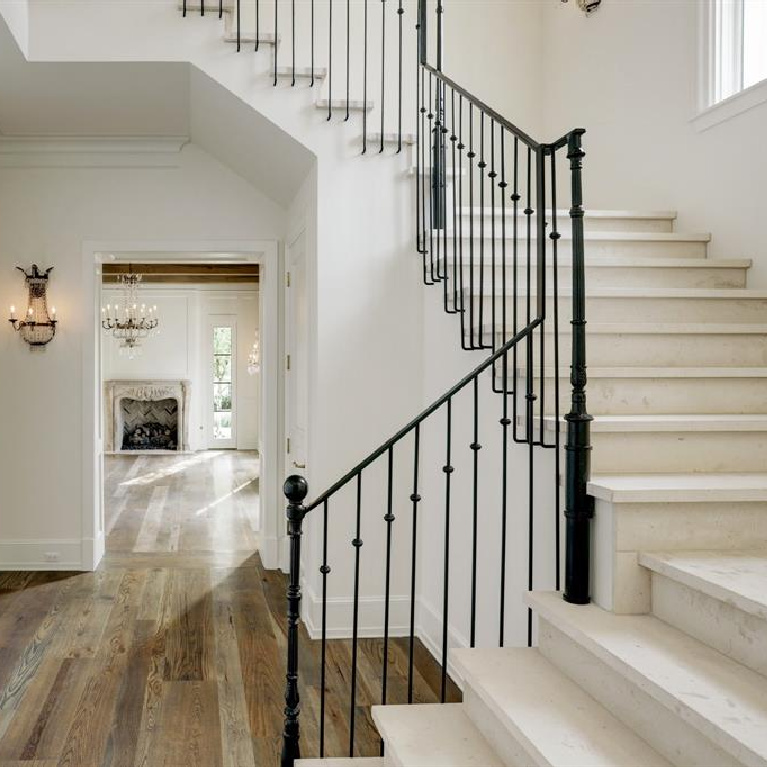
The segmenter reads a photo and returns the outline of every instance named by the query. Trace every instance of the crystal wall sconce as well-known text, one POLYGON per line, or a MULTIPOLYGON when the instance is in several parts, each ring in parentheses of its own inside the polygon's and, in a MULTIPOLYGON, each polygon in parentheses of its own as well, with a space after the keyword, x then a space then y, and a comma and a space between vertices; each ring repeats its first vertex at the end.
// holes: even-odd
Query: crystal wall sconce
POLYGON ((13 327, 30 347, 42 347, 48 344, 55 336, 57 323, 55 306, 48 310, 46 297, 49 278, 53 266, 41 273, 37 265, 33 264, 29 273, 21 267, 15 267, 24 274, 28 290, 28 299, 26 313, 22 319, 17 318, 15 305, 10 307, 10 316, 9 321, 13 327))

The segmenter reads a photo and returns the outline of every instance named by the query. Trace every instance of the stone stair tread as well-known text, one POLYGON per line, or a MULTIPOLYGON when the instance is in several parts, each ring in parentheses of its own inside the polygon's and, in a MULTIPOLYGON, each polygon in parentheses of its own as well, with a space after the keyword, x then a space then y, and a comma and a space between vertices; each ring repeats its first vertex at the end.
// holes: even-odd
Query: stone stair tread
MULTIPOLYGON (((685 322, 638 322, 625 323, 619 322, 595 322, 589 321, 587 327, 587 334, 627 334, 631 335, 654 334, 717 335, 744 334, 767 335, 767 324, 757 323, 685 322)), ((551 334, 555 332, 553 325, 549 323, 546 327, 546 332, 551 334)), ((486 330, 490 332, 490 325, 486 330)))
POLYGON ((691 473, 682 474, 594 475, 588 486, 588 492, 597 498, 611 502, 625 502, 644 503, 725 501, 734 502, 767 501, 767 474, 757 473, 718 474, 714 473, 691 473))
POLYGON ((497 755, 467 715, 462 704, 429 704, 408 706, 373 706, 372 715, 378 729, 386 744, 388 764, 404 767, 503 767, 504 763, 497 755))
POLYGON ((569 605, 556 593, 533 592, 526 596, 526 602, 533 610, 567 636, 665 707, 671 716, 680 718, 745 766, 767 765, 767 679, 650 615, 616 615, 592 605, 569 605))
POLYGON ((528 764, 564 767, 604 767, 622 765, 670 765, 667 761, 576 684, 570 680, 534 648, 493 648, 478 650, 455 650, 450 654, 457 673, 495 714, 525 752, 529 759, 528 764))
MULTIPOLYGON (((753 263, 752 259, 744 258, 697 258, 622 256, 618 255, 604 256, 591 256, 587 254, 584 259, 587 267, 663 268, 705 269, 709 268, 750 268, 753 263)), ((572 266, 572 257, 568 255, 558 257, 558 266, 566 268, 572 266)), ((527 266, 527 256, 518 255, 517 260, 518 268, 527 266)), ((501 254, 496 247, 496 269, 502 268, 501 254)), ((491 260, 486 250, 484 257, 485 261, 485 267, 489 269, 492 265, 491 260)), ((507 272, 514 255, 509 253, 507 248, 506 257, 507 272)), ((448 268, 452 268, 453 258, 452 250, 450 250, 447 259, 448 268)), ((463 269, 469 269, 469 261, 464 251, 463 258, 463 269)), ((444 261, 444 257, 441 253, 439 258, 435 258, 435 264, 444 261)), ((532 265, 536 266, 537 260, 534 256, 531 260, 532 265)), ((475 251, 475 268, 477 265, 477 255, 475 251)))
MULTIPOLYGON (((650 432, 705 431, 703 432, 758 431, 767 430, 767 413, 763 414, 679 414, 598 415, 591 424, 591 431, 603 433, 650 432)), ((554 431, 555 416, 544 416, 544 425, 547 431, 554 431)), ((566 432, 566 421, 560 417, 560 429, 566 432)), ((518 415, 519 424, 524 423, 524 415, 518 415)), ((540 418, 536 416, 534 420, 538 423, 540 418)))
POLYGON ((305 759, 300 759, 296 761, 296 767, 384 767, 385 761, 382 757, 360 757, 350 758, 305 759))
MULTIPOLYGON (((310 78, 313 74, 316 80, 321 80, 327 76, 327 69, 324 67, 315 67, 313 72, 311 66, 297 66, 295 69, 295 76, 298 78, 310 78)), ((289 78, 293 76, 294 70, 292 66, 278 66, 277 71, 277 76, 280 78, 289 78)))
MULTIPOLYGON (((658 219, 675 220, 678 212, 672 211, 617 210, 608 210, 586 209, 585 218, 624 219, 648 219, 653 220, 658 219)), ((467 215, 473 210, 475 214, 483 210, 486 215, 492 213, 492 207, 481 208, 477 206, 472 207, 465 206, 461 208, 462 215, 467 215)), ((569 219, 569 209, 557 209, 557 215, 569 219)), ((507 215, 513 215, 512 205, 507 205, 505 211, 507 215)), ((500 215, 503 211, 503 207, 496 207, 496 215, 500 215)), ((518 215, 524 218, 524 213, 520 211, 518 215)), ((548 213, 552 212, 547 208, 548 213)))
MULTIPOLYGON (((617 366, 613 367, 588 367, 588 379, 603 378, 624 378, 628 379, 647 378, 759 378, 767 376, 767 366, 755 367, 741 367, 719 366, 685 367, 660 366, 656 367, 630 367, 617 366)), ((561 365, 560 376, 564 378, 569 378, 569 366, 563 361, 561 365)), ((546 378, 554 378, 555 372, 550 365, 544 372, 546 378)), ((535 377, 540 378, 540 369, 536 365, 535 377)), ((525 372, 524 368, 519 368, 519 375, 524 376, 525 372)))
MULTIPOLYGON (((763 290, 743 288, 692 288, 672 287, 668 288, 648 287, 599 287, 587 289, 587 298, 666 298, 760 300, 767 300, 767 290, 763 290)), ((474 291, 474 298, 483 297, 490 300, 494 294, 487 288, 481 295, 478 289, 474 291)), ((573 294, 570 288, 560 287, 559 292, 560 298, 568 298, 573 294)), ((498 300, 503 297, 503 292, 496 289, 495 295, 498 300)), ((527 296, 520 291, 518 295, 518 300, 523 301, 527 296)), ((510 301, 513 297, 510 291, 506 291, 506 299, 510 301)), ((553 299, 553 292, 547 292, 546 296, 553 299)), ((464 292, 468 295, 469 289, 464 287, 464 292)), ((535 298, 537 294, 533 292, 530 297, 535 298)))
MULTIPOLYGON (((763 620, 767 620, 767 551, 700 551, 696 552, 640 552, 640 564, 653 571, 726 603, 763 620)), ((767 489, 767 475, 761 480, 767 489)))
MULTIPOLYGON (((633 242, 637 241, 665 243, 670 242, 703 242, 707 243, 711 241, 711 233, 652 232, 594 231, 585 231, 584 236, 585 241, 610 241, 633 242)), ((567 226, 560 233, 560 240, 572 240, 572 233, 567 226)), ((517 239, 521 243, 526 241, 526 228, 524 232, 518 231, 517 239)), ((463 239, 467 239, 469 235, 467 225, 463 224, 463 239)), ((434 237, 444 234, 442 229, 432 229, 434 237)), ((509 240, 513 238, 513 233, 507 229, 505 238, 509 240)), ((481 231, 478 221, 474 237, 478 237, 481 231)), ((497 224, 496 231, 496 238, 501 239, 501 231, 497 224)), ((450 227, 447 231, 448 238, 452 238, 454 231, 450 227)), ((537 240, 534 226, 530 240, 537 240)), ((485 216, 485 225, 488 229, 491 222, 485 216)), ((549 245, 546 250, 551 250, 549 245)), ((487 236, 485 240, 489 243, 487 236)))

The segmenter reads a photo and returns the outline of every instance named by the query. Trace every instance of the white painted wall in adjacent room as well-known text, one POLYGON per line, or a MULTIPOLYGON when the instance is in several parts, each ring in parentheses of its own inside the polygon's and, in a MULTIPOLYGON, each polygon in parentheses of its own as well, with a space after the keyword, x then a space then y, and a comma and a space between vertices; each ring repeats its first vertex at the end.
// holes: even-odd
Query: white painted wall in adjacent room
POLYGON ((713 235, 711 256, 755 259, 749 281, 752 286, 767 287, 767 234, 760 225, 764 204, 763 178, 767 175, 767 153, 763 148, 767 122, 767 102, 699 133, 690 120, 696 115, 698 92, 700 2, 646 2, 639 0, 605 0, 599 10, 589 17, 555 0, 545 1, 543 61, 545 88, 545 133, 555 137, 576 126, 586 127, 584 173, 586 207, 596 208, 678 209, 677 229, 692 232, 710 231, 713 235))
MULTIPOLYGON (((209 420, 208 415, 210 378, 206 352, 208 319, 215 314, 234 315, 237 327, 237 385, 234 411, 236 422, 237 448, 241 450, 256 450, 259 446, 259 375, 250 376, 247 371, 247 362, 258 323, 258 293, 255 284, 251 289, 199 286, 148 285, 142 288, 141 300, 157 306, 160 320, 159 334, 143 342, 141 355, 133 359, 120 354, 119 342, 106 332, 102 336, 102 380, 190 380, 191 388, 189 445, 191 450, 203 450, 209 446, 209 420)), ((107 285, 102 291, 102 302, 114 304, 121 299, 120 289, 107 285)))
POLYGON ((150 167, 158 158, 134 157, 132 167, 115 167, 126 159, 97 153, 97 162, 107 167, 72 167, 94 159, 68 153, 64 167, 54 167, 57 155, 35 156, 33 150, 15 161, 26 167, 0 166, 0 306, 24 305, 26 289, 14 265, 55 266, 49 289, 61 321, 54 341, 41 352, 32 352, 8 326, 0 335, 0 420, 3 424, 0 453, 0 567, 26 567, 78 568, 83 560, 83 550, 92 544, 93 531, 83 530, 83 507, 90 492, 83 463, 83 425, 91 416, 84 411, 83 393, 86 383, 83 359, 96 340, 85 332, 89 313, 94 310, 84 282, 84 241, 118 242, 196 242, 204 249, 206 241, 280 240, 283 236, 284 210, 192 144, 186 147, 164 167, 150 167), (45 563, 44 552, 60 551, 59 563, 45 563))

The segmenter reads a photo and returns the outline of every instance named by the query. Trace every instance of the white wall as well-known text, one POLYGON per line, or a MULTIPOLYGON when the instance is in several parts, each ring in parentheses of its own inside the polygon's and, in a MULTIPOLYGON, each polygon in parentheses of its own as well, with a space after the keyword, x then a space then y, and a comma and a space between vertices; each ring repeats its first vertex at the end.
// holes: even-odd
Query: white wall
POLYGON ((102 167, 72 167, 89 161, 88 155, 68 157, 64 167, 52 167, 57 158, 30 154, 14 159, 27 167, 0 167, 0 306, 24 305, 24 282, 12 268, 17 264, 55 266, 49 289, 61 320, 55 340, 41 352, 32 352, 8 326, 0 336, 0 419, 4 425, 0 445, 0 567, 75 569, 86 563, 96 532, 83 528, 83 511, 91 493, 83 460, 84 426, 91 417, 82 403, 87 373, 83 366, 97 340, 86 334, 89 313, 94 310, 84 270, 84 242, 184 241, 201 245, 213 241, 280 240, 284 234, 284 210, 191 144, 164 167, 151 167, 153 159, 134 157, 132 167, 119 168, 117 158, 97 154, 102 167), (45 564, 44 553, 53 550, 61 552, 60 563, 45 564))
MULTIPOLYGON (((140 300, 157 305, 160 322, 159 333, 143 343, 141 355, 132 359, 120 354, 119 342, 106 332, 102 336, 102 380, 189 380, 191 384, 189 436, 190 450, 203 450, 210 447, 209 390, 211 383, 208 362, 208 326, 211 316, 217 314, 233 315, 236 322, 236 391, 235 412, 237 450, 256 450, 259 446, 259 373, 251 377, 247 371, 247 359, 252 347, 259 312, 257 287, 237 287, 195 286, 143 285, 140 300)), ((102 288, 102 303, 114 305, 123 298, 120 289, 110 285, 102 288)))
POLYGON ((762 149, 767 125, 767 102, 699 134, 691 122, 696 113, 698 90, 699 34, 698 11, 701 2, 645 2, 641 0, 605 0, 599 10, 587 18, 573 7, 563 6, 556 0, 545 0, 545 34, 542 61, 545 68, 545 134, 555 137, 576 126, 586 128, 584 170, 585 206, 595 208, 637 208, 679 211, 678 230, 692 232, 710 231, 713 235, 711 255, 722 257, 750 257, 756 262, 749 276, 749 286, 767 287, 767 235, 760 223, 764 204, 763 179, 767 171, 767 153, 762 149))

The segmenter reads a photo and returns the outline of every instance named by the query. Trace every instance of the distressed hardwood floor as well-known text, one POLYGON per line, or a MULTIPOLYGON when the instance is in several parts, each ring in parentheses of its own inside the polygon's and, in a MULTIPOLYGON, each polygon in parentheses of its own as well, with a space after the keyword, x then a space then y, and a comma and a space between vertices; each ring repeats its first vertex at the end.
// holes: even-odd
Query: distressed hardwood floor
MULTIPOLYGON (((284 690, 285 624, 285 577, 262 569, 258 553, 258 458, 250 453, 218 452, 179 457, 114 457, 107 463, 107 554, 97 573, 0 573, 0 767, 271 767, 278 764, 284 690)), ((349 641, 329 642, 326 687, 326 739, 328 755, 347 755, 351 649, 349 641)), ((378 702, 383 654, 379 640, 361 640, 357 703, 357 754, 378 755, 378 738, 369 716, 369 705, 378 702)), ((320 646, 301 632, 302 742, 306 756, 318 753, 320 646)), ((438 667, 420 644, 416 648, 415 696, 418 702, 436 702, 440 681, 438 667)), ((389 650, 389 702, 406 701, 407 644, 395 639, 389 650)))

